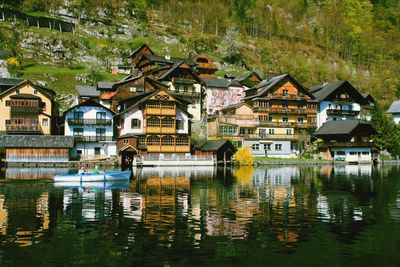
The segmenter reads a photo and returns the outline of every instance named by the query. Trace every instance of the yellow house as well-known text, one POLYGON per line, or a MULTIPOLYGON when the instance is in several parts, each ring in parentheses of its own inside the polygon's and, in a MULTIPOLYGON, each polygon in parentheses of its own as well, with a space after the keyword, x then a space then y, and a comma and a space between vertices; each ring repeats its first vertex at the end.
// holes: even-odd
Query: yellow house
POLYGON ((57 134, 58 105, 55 101, 55 92, 51 90, 35 84, 29 80, 25 80, 20 83, 12 87, 0 92, 0 133, 11 134, 18 134, 23 135, 27 134, 46 135, 57 134))

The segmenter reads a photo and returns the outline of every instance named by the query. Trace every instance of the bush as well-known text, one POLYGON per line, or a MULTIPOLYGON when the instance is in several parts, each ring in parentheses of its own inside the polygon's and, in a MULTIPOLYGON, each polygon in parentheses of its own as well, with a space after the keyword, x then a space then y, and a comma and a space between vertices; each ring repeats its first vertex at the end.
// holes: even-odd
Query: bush
POLYGON ((249 148, 245 147, 243 147, 238 149, 234 156, 236 160, 239 164, 240 165, 244 166, 249 165, 253 165, 254 161, 254 158, 249 148))

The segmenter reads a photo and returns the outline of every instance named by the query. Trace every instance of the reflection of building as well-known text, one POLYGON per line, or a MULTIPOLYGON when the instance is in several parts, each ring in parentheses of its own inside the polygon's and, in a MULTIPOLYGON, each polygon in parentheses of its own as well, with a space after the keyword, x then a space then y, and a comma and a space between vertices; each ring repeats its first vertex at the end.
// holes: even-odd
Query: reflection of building
POLYGON ((5 235, 6 235, 7 230, 7 226, 8 214, 7 210, 4 206, 5 197, 4 195, 0 195, 0 234, 5 235))
POLYGON ((345 164, 347 165, 338 164, 334 166, 333 170, 336 176, 338 174, 347 176, 348 177, 363 177, 361 176, 371 177, 372 173, 372 165, 370 164, 363 164, 353 165, 345 164))
POLYGON ((15 168, 9 167, 5 169, 5 178, 8 179, 24 180, 25 179, 52 179, 56 175, 68 174, 68 168, 15 168))

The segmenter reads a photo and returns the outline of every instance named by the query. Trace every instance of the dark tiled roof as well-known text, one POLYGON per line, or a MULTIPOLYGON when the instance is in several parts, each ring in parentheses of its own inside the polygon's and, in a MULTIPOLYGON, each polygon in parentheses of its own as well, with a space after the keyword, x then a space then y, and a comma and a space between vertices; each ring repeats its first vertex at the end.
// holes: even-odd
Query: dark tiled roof
POLYGON ((346 135, 351 134, 351 133, 356 127, 361 126, 365 126, 370 127, 372 132, 376 132, 375 131, 369 122, 358 120, 342 120, 340 121, 329 121, 325 123, 314 132, 315 137, 316 136, 331 135, 346 135))
POLYGON ((322 101, 326 99, 330 96, 337 90, 343 87, 345 87, 347 92, 348 93, 352 95, 356 98, 360 100, 362 104, 366 104, 367 101, 363 95, 347 81, 340 80, 323 86, 317 87, 314 88, 311 92, 317 100, 322 101))
POLYGON ((3 86, 14 86, 24 81, 24 79, 20 78, 0 78, 0 85, 3 86))
POLYGON ((140 47, 133 51, 129 57, 129 58, 134 57, 134 55, 142 49, 142 48, 147 47, 152 54, 154 54, 154 53, 149 47, 147 44, 144 44, 140 46, 140 47))
POLYGON ((98 82, 97 85, 97 89, 100 90, 112 90, 113 86, 116 83, 112 82, 98 82))
POLYGON ((239 82, 242 82, 248 78, 253 74, 256 74, 262 81, 262 74, 259 72, 255 70, 254 71, 250 71, 243 73, 236 77, 235 77, 234 81, 235 80, 239 82))
POLYGON ((0 147, 13 148, 11 147, 20 148, 72 148, 74 145, 74 136, 60 136, 38 135, 0 135, 0 147))
POLYGON ((400 100, 396 100, 398 101, 394 101, 389 108, 387 112, 390 113, 400 113, 400 100))
POLYGON ((212 87, 227 88, 231 83, 232 82, 226 79, 212 78, 200 78, 203 80, 207 87, 212 87))
POLYGON ((95 86, 84 86, 78 85, 77 84, 76 89, 78 96, 85 97, 99 97, 100 93, 101 92, 97 91, 95 86))
POLYGON ((200 150, 203 151, 217 151, 226 144, 228 143, 229 144, 233 147, 229 140, 208 140, 204 142, 199 144, 200 145, 195 146, 195 148, 200 150))
POLYGON ((241 103, 232 104, 221 109, 220 111, 224 111, 228 110, 235 109, 242 106, 242 105, 246 105, 245 104, 244 102, 239 102, 241 103))

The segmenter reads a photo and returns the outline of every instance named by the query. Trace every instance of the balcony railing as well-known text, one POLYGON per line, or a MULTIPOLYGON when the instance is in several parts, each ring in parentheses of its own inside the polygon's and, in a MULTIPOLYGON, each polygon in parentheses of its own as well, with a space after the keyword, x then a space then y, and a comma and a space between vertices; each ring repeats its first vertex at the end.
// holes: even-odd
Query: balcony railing
POLYGON ((91 142, 108 141, 113 141, 113 137, 111 136, 74 136, 75 141, 78 142, 91 142))
POLYGON ((233 124, 244 127, 254 127, 257 125, 257 121, 259 121, 252 115, 219 115, 218 117, 218 121, 221 123, 233 124))
POLYGON ((351 116, 355 116, 359 115, 360 111, 354 110, 335 109, 328 109, 327 111, 327 115, 342 115, 340 116, 346 115, 351 116))
POLYGON ((41 109, 42 108, 37 107, 23 106, 11 106, 10 109, 11 114, 15 115, 20 114, 25 114, 36 115, 40 113, 41 109))
POLYGON ((297 122, 275 122, 263 121, 259 121, 258 126, 262 126, 279 127, 287 127, 306 128, 311 128, 316 127, 316 123, 309 122, 305 123, 297 122))
POLYGON ((112 120, 110 119, 85 119, 69 118, 68 120, 68 124, 73 125, 110 125, 112 124, 112 120))
POLYGON ((266 139, 269 140, 302 140, 307 141, 310 139, 310 135, 302 134, 251 134, 249 135, 242 135, 243 137, 248 138, 266 139))
POLYGON ((41 130, 40 126, 38 125, 33 125, 15 124, 10 124, 6 125, 6 131, 9 132, 40 132, 41 130))

